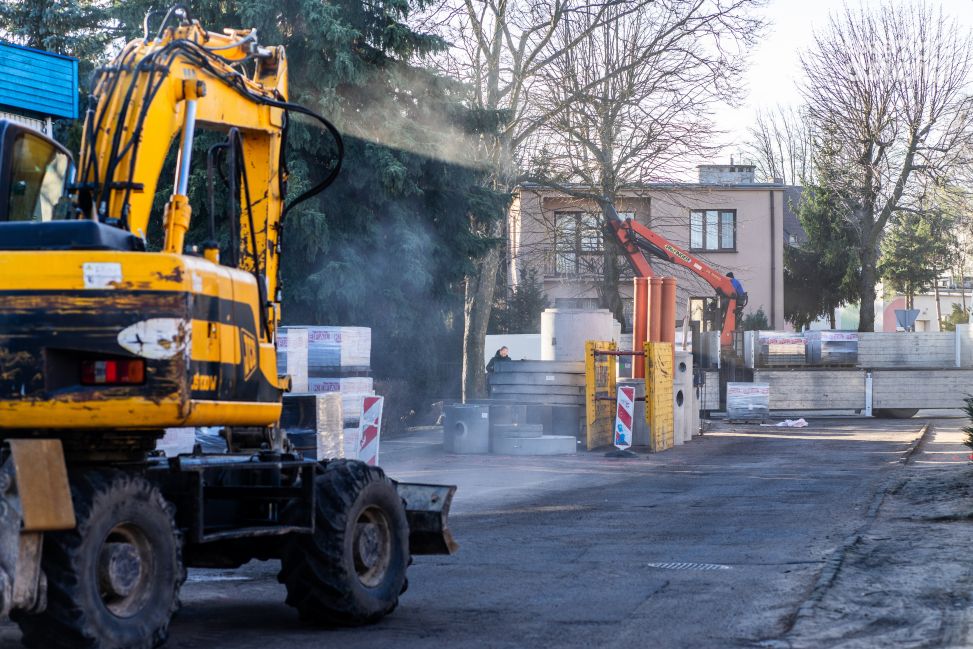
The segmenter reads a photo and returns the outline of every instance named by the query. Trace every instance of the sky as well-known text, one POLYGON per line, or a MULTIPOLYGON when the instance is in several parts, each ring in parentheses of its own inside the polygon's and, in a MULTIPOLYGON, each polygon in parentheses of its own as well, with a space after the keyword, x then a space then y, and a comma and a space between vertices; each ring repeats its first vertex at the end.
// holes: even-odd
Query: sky
MULTIPOLYGON (((846 4, 845 0, 769 0, 762 13, 769 24, 760 43, 752 52, 745 80, 748 91, 742 104, 737 107, 726 106, 716 112, 716 119, 721 129, 727 133, 721 159, 712 162, 729 163, 729 155, 736 155, 738 161, 743 142, 747 139, 748 131, 758 109, 772 109, 779 104, 798 105, 801 100, 798 88, 802 75, 800 60, 801 52, 813 46, 813 33, 827 28, 830 15, 840 12, 846 4)), ((928 0, 931 6, 942 6, 946 14, 952 15, 973 30, 973 0, 928 0)), ((863 0, 864 6, 881 6, 881 0, 863 0)), ((912 0, 889 0, 893 2, 908 2, 912 0)), ((859 2, 853 1, 850 5, 857 8, 859 2)))

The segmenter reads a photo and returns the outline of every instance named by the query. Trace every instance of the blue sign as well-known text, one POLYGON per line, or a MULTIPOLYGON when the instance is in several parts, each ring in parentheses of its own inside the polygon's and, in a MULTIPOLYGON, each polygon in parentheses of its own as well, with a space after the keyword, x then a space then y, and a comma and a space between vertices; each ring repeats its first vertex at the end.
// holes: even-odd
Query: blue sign
POLYGON ((3 72, 0 76, 0 110, 21 113, 27 113, 47 117, 76 119, 78 115, 78 63, 77 59, 8 43, 0 43, 0 68, 3 72))

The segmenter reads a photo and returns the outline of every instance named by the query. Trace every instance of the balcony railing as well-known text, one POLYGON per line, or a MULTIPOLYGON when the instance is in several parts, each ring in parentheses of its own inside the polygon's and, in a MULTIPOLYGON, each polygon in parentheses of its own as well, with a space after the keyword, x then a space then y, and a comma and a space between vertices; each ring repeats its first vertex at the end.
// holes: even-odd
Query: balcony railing
MULTIPOLYGON (((604 273, 604 253, 600 251, 584 252, 580 253, 572 252, 556 252, 552 251, 544 254, 542 267, 544 276, 550 278, 579 279, 600 279, 604 273)), ((617 261, 621 279, 630 279, 635 276, 625 258, 620 256, 617 261)))

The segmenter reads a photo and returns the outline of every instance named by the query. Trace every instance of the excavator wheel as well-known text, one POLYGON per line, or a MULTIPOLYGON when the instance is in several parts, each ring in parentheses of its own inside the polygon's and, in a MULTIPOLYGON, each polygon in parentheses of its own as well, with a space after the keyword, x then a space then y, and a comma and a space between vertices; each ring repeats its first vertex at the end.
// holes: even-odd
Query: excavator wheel
POLYGON ((13 617, 23 631, 23 644, 38 649, 154 649, 167 640, 169 621, 179 605, 178 593, 186 575, 181 559, 181 540, 173 517, 174 509, 154 486, 142 477, 115 470, 93 470, 71 476, 72 495, 78 526, 72 531, 45 534, 41 565, 47 578, 47 609, 38 615, 15 613, 13 617))
MULTIPOLYGON (((409 531, 404 506, 393 484, 381 469, 357 461, 336 460, 326 463, 316 479, 315 534, 292 537, 284 548, 278 580, 287 587, 287 603, 297 609, 303 621, 320 626, 356 626, 375 622, 394 610, 406 583, 406 571, 410 558, 408 543, 409 531)), ((306 504, 293 503, 284 516, 295 521, 306 520, 306 504)))

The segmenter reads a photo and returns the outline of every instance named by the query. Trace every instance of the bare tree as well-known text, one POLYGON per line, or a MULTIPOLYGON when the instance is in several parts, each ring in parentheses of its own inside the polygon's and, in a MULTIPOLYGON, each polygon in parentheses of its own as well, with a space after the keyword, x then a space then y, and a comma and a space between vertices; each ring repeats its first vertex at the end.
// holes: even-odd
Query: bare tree
POLYGON ((971 139, 971 103, 968 93, 973 53, 970 36, 957 22, 924 4, 886 3, 876 9, 847 9, 832 18, 826 31, 815 36, 815 46, 802 58, 807 80, 802 91, 816 136, 827 140, 829 153, 816 161, 828 184, 827 190, 845 204, 857 242, 861 267, 860 294, 860 331, 873 331, 879 247, 890 219, 896 213, 920 210, 923 193, 929 182, 945 179, 953 169, 965 163, 971 139))
MULTIPOLYGON (((482 144, 489 148, 497 170, 492 186, 498 191, 509 192, 516 186, 520 173, 524 143, 566 107, 573 97, 565 95, 562 102, 540 106, 536 101, 535 88, 544 71, 559 61, 578 44, 572 40, 554 41, 554 36, 564 22, 575 16, 583 16, 593 28, 654 0, 630 0, 622 4, 609 0, 593 3, 580 0, 440 0, 423 18, 423 28, 439 34, 454 46, 438 61, 444 71, 469 85, 473 91, 472 102, 486 115, 495 116, 500 125, 497 138, 482 144), (621 11, 608 11, 623 6, 621 11)), ((498 273, 503 257, 503 247, 496 246, 478 260, 475 274, 468 277, 465 290, 463 372, 463 399, 485 394, 485 375, 482 361, 484 341, 494 300, 498 273)), ((498 241, 504 241, 506 214, 498 214, 495 220, 481 225, 483 234, 498 241)))
MULTIPOLYGON (((718 102, 731 101, 736 95, 745 53, 759 33, 760 22, 751 12, 757 0, 661 0, 636 7, 620 2, 597 15, 575 14, 560 22, 551 37, 552 44, 566 53, 537 74, 535 105, 550 118, 524 143, 530 151, 529 170, 531 178, 575 196, 587 197, 601 204, 615 202, 621 192, 636 190, 648 182, 674 179, 689 161, 715 153, 712 110, 718 102)), ((613 241, 606 241, 599 292, 602 307, 611 309, 620 321, 624 318, 618 283, 620 275, 618 249, 613 241)))
POLYGON ((779 181, 791 185, 802 185, 814 182, 812 159, 813 149, 813 136, 805 111, 780 106, 775 110, 761 110, 757 112, 754 124, 750 129, 750 138, 744 147, 756 166, 758 177, 765 182, 779 181))

